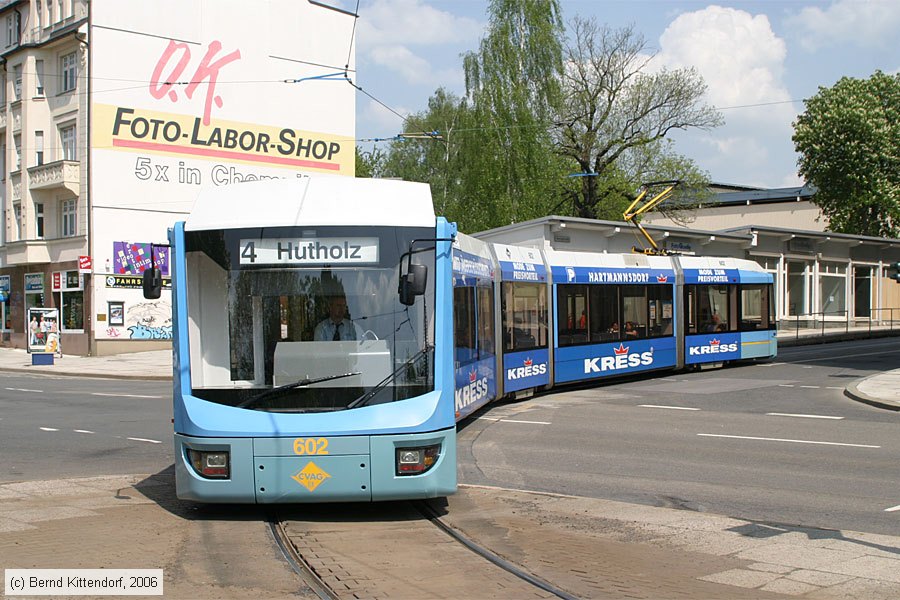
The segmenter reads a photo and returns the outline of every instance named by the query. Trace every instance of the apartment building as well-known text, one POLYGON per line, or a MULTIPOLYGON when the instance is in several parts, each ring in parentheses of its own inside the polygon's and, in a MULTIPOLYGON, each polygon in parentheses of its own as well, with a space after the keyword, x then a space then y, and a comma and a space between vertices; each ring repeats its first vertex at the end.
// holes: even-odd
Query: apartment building
POLYGON ((4 228, 0 232, 0 319, 3 345, 23 346, 28 307, 58 307, 61 327, 67 334, 68 351, 86 354, 84 276, 78 269, 78 256, 89 256, 86 198, 82 194, 82 182, 87 181, 87 150, 86 135, 88 98, 85 74, 88 48, 86 40, 88 8, 86 0, 25 0, 5 2, 0 10, 3 49, 0 70, 0 156, 0 172, 4 228))

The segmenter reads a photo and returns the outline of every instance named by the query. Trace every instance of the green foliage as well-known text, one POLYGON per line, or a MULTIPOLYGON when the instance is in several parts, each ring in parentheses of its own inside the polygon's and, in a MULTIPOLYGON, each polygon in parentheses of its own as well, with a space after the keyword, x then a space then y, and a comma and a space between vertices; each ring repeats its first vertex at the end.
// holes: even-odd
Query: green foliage
POLYGON ((383 165, 386 159, 385 153, 377 147, 369 151, 365 151, 357 146, 355 150, 355 176, 363 178, 380 177, 383 171, 383 165))
POLYGON ((562 70, 562 23, 558 0, 491 0, 488 10, 490 25, 478 51, 464 55, 467 95, 472 117, 472 135, 465 138, 462 159, 462 187, 460 223, 478 229, 499 226, 543 216, 558 200, 566 168, 556 155, 548 128, 561 100, 559 84, 562 70))
POLYGON ((793 140, 799 156, 799 173, 818 188, 814 200, 828 218, 830 229, 837 232, 874 236, 897 237, 900 232, 900 75, 888 75, 877 70, 869 79, 843 78, 830 88, 820 87, 818 93, 806 101, 806 111, 796 120, 793 140))

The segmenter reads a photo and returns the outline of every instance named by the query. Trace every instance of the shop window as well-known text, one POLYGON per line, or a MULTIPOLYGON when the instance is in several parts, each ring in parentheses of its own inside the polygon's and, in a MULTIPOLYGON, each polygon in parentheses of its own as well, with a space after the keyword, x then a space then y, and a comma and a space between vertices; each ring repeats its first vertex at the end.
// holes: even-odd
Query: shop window
POLYGON ((62 312, 61 317, 62 327, 62 331, 79 332, 83 331, 84 325, 84 291, 74 291, 72 292, 61 292, 61 300, 62 312))

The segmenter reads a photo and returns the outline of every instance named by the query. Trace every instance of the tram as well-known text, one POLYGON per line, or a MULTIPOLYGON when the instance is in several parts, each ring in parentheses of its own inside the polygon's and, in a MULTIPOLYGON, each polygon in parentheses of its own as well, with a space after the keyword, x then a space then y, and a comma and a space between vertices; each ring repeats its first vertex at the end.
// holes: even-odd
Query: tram
MULTIPOLYGON (((446 496, 456 491, 456 422, 498 397, 523 397, 554 386, 652 370, 667 370, 774 355, 776 346, 771 297, 772 278, 752 262, 726 258, 674 257, 568 252, 483 241, 456 231, 455 225, 435 215, 427 184, 329 176, 303 177, 242 183, 202 191, 188 217, 170 229, 173 311, 175 468, 177 497, 207 503, 295 503, 408 499, 446 496)), ((144 295, 159 298, 161 276, 155 265, 144 274, 144 295)))

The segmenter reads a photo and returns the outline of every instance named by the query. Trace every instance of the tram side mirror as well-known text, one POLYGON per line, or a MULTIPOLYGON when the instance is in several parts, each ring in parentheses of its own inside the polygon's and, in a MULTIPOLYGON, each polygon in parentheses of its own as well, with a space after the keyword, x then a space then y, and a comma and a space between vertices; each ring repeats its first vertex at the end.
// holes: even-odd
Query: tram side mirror
POLYGON ((161 270, 156 267, 146 269, 143 273, 143 278, 142 282, 143 292, 144 299, 156 299, 160 298, 162 289, 162 279, 161 270))
POLYGON ((399 299, 401 303, 407 306, 412 306, 415 302, 415 297, 425 294, 427 279, 427 266, 419 264, 410 264, 407 273, 400 276, 399 291, 399 299))

